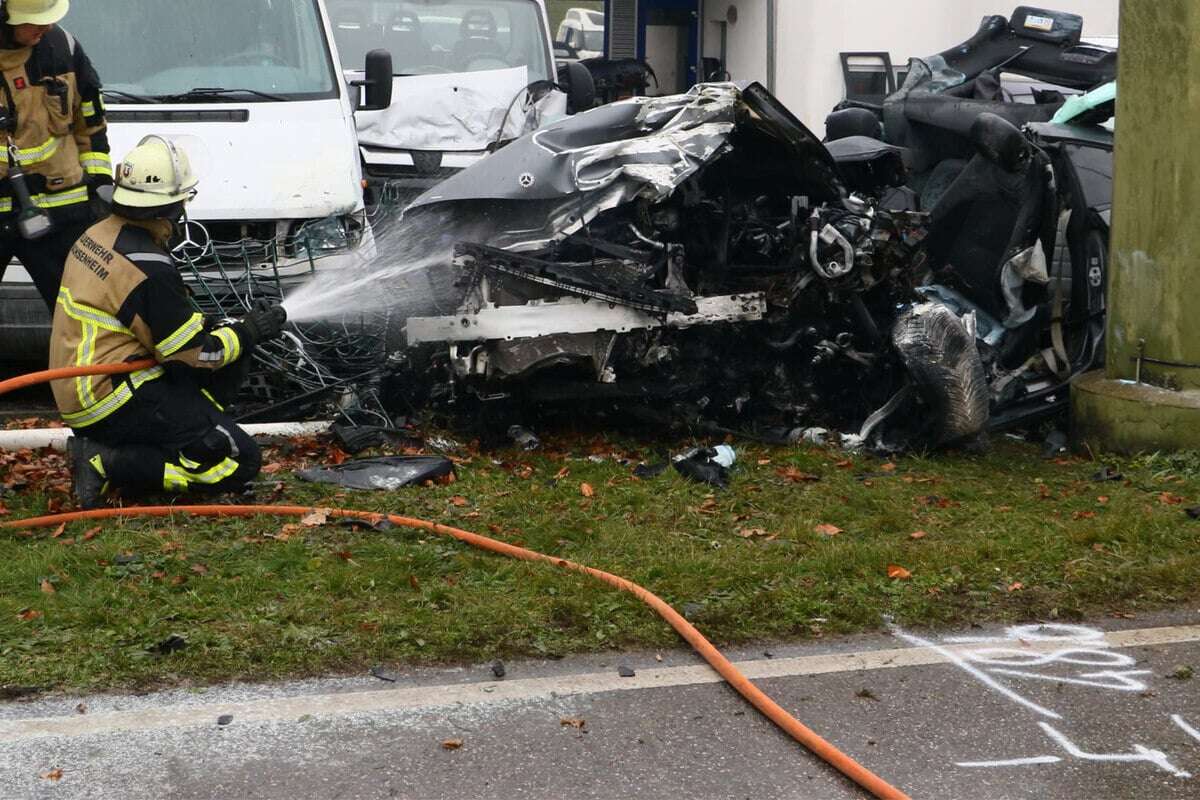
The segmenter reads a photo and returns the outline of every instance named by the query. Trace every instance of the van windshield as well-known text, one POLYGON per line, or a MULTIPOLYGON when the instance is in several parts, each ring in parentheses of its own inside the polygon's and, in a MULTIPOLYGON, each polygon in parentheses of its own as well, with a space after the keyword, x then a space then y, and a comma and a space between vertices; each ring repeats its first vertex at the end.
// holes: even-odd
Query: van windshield
POLYGON ((540 7, 534 0, 474 0, 470 2, 427 2, 391 0, 329 0, 329 10, 340 55, 345 68, 362 70, 367 52, 379 48, 390 51, 396 75, 437 74, 527 67, 530 81, 553 79, 540 7))
POLYGON ((243 102, 267 99, 254 92, 289 100, 315 99, 336 96, 338 83, 316 0, 106 0, 73 3, 62 26, 76 34, 99 72, 105 88, 133 95, 156 97, 185 95, 197 88, 245 89, 250 91, 206 95, 205 102, 243 102))

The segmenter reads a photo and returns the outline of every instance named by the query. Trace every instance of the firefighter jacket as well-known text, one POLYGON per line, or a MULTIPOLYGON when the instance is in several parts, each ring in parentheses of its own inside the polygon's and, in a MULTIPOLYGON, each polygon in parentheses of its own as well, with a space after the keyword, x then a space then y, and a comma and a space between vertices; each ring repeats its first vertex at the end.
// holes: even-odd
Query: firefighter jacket
POLYGON ((142 385, 162 377, 167 369, 206 373, 230 365, 255 346, 241 322, 214 327, 193 307, 173 259, 163 247, 171 231, 170 223, 133 221, 114 214, 90 227, 72 248, 66 262, 55 311, 50 349, 50 368, 120 363, 154 357, 160 364, 125 376, 92 376, 52 381, 52 388, 59 411, 68 425, 79 430, 104 420, 125 405, 142 385))
MULTIPOLYGON (((112 183, 113 175, 99 75, 77 41, 65 30, 55 25, 35 47, 0 48, 0 70, 3 80, 0 103, 8 115, 19 161, 35 203, 48 211, 54 220, 79 221, 89 218, 89 189, 112 183)), ((0 181, 0 223, 14 211, 14 200, 7 180, 0 181)), ((8 157, 0 157, 0 179, 8 176, 8 157)), ((0 132, 0 141, 7 150, 5 135, 0 132)))

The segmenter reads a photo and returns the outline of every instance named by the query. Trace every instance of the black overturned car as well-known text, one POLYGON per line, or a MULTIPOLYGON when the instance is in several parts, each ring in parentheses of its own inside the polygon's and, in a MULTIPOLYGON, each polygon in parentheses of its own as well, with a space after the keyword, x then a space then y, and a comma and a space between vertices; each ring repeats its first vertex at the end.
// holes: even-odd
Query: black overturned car
MULTIPOLYGON (((404 352, 395 360, 398 393, 475 417, 483 411, 499 430, 550 406, 580 414, 599 409, 651 421, 798 439, 817 426, 846 432, 844 442, 886 449, 971 444, 996 427, 1060 410, 1065 380, 1099 358, 1104 294, 1091 292, 1089 244, 1103 239, 1076 233, 1094 222, 1087 181, 1075 175, 1069 140, 1019 127, 992 102, 983 107, 958 103, 998 64, 992 51, 1001 37, 1043 79, 1041 63, 1079 48, 1077 32, 1025 45, 1004 18, 993 18, 970 47, 914 64, 904 88, 881 109, 847 108, 831 119, 831 141, 823 144, 761 85, 701 84, 685 95, 633 99, 590 110, 518 140, 420 197, 405 213, 410 222, 453 245, 452 290, 434 314, 406 313, 404 352), (959 109, 944 126, 917 116, 944 101, 959 109)), ((1036 109, 1048 126, 1068 98, 1055 109, 1036 109)), ((1081 69, 1070 85, 1090 89, 1081 69)), ((1116 58, 1087 51, 1106 65, 1116 58)))

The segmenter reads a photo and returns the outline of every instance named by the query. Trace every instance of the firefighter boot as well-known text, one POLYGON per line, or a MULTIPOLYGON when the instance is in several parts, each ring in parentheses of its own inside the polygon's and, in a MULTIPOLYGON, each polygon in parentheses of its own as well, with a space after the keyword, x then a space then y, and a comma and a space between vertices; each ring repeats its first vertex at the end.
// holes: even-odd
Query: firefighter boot
POLYGON ((72 490, 77 505, 84 510, 96 508, 101 505, 101 498, 108 488, 108 482, 104 462, 104 456, 110 449, 86 438, 76 435, 68 439, 67 446, 72 478, 72 490))

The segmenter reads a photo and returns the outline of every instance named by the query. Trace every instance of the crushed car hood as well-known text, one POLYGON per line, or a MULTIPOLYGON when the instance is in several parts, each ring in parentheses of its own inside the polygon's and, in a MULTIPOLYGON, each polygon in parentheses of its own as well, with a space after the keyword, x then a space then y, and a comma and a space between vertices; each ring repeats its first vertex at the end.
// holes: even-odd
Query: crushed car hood
POLYGON ((511 249, 539 247, 579 231, 600 213, 641 197, 652 202, 663 200, 706 166, 727 153, 740 129, 749 129, 782 145, 793 155, 779 169, 793 177, 797 192, 819 200, 840 199, 845 193, 833 159, 820 140, 758 83, 742 87, 729 83, 697 85, 688 94, 651 98, 638 97, 590 110, 523 137, 445 181, 416 199, 408 211, 483 201, 503 235, 502 245, 511 249))
POLYGON ((382 111, 359 111, 356 116, 360 145, 393 149, 450 152, 479 152, 493 146, 496 141, 512 139, 538 126, 540 120, 562 116, 566 110, 566 95, 559 91, 550 91, 526 111, 522 102, 529 79, 527 67, 445 74, 400 76, 394 79, 394 95, 398 100, 382 111))

